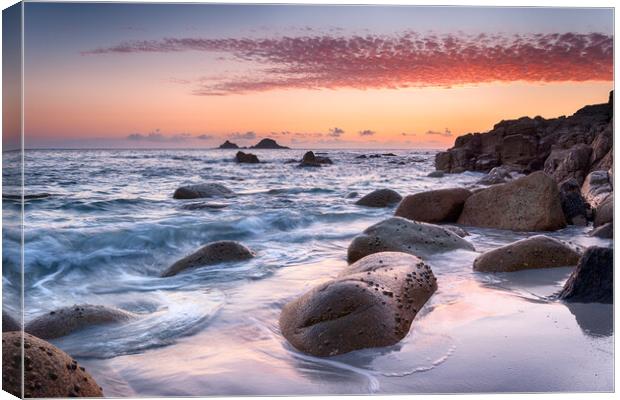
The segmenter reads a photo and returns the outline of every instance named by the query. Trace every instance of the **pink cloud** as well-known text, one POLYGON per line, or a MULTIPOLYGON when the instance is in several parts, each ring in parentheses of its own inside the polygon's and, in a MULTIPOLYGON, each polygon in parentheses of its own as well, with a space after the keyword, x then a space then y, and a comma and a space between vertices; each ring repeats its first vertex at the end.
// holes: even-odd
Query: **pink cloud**
POLYGON ((422 87, 449 87, 455 85, 523 81, 529 82, 608 81, 613 80, 613 37, 599 33, 581 34, 574 33, 517 35, 424 35, 414 32, 407 32, 396 36, 381 36, 373 35, 344 37, 327 35, 273 38, 269 39, 241 39, 167 38, 159 40, 125 42, 114 46, 86 51, 83 55, 122 54, 153 52, 165 53, 189 51, 225 53, 240 61, 249 61, 262 64, 264 68, 253 72, 251 79, 225 78, 195 81, 195 95, 222 95, 280 89, 327 89, 350 88, 364 89, 422 87))

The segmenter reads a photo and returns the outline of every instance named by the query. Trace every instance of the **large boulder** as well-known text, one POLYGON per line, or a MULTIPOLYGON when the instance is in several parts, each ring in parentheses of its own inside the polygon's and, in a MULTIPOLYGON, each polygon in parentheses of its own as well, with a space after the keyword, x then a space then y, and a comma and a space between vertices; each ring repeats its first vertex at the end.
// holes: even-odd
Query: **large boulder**
POLYGON ((235 193, 223 185, 215 183, 209 183, 207 184, 199 184, 180 187, 174 192, 173 197, 175 199, 193 199, 198 198, 221 197, 231 197, 235 193))
POLYGON ((595 214, 594 219, 594 226, 597 227, 601 226, 605 224, 613 221, 613 202, 614 196, 615 195, 611 194, 595 209, 594 214, 595 214))
POLYGON ((258 158, 255 154, 249 153, 245 153, 241 151, 240 151, 236 153, 235 160, 238 163, 259 163, 259 159, 258 158))
POLYGON ((183 258, 176 262, 161 274, 162 277, 168 277, 173 276, 187 269, 217 264, 225 262, 230 262, 247 260, 252 258, 256 255, 252 251, 242 244, 234 241, 216 241, 206 245, 190 255, 183 258))
POLYGON ((562 209, 557 184, 553 179, 542 172, 538 171, 529 175, 504 184, 493 185, 468 197, 458 220, 458 224, 465 225, 513 230, 518 231, 550 231, 565 227, 566 223, 562 209))
POLYGON ((613 190, 609 174, 607 171, 599 170, 590 172, 585 179, 581 188, 581 192, 586 202, 588 202, 592 208, 596 208, 611 194, 613 190))
POLYGON ((613 239, 613 222, 608 222, 594 229, 590 232, 589 233, 590 236, 596 237, 604 239, 613 239))
POLYGON ((559 240, 542 235, 536 235, 486 252, 475 259, 473 266, 474 270, 482 272, 512 272, 521 270, 569 266, 577 265, 580 255, 578 250, 559 240))
POLYGON ((349 262, 354 262, 370 254, 388 251, 404 252, 422 257, 426 257, 436 253, 459 249, 474 251, 473 245, 453 232, 440 226, 413 221, 398 217, 393 217, 368 227, 362 234, 355 237, 349 246, 347 257, 349 262))
POLYGON ((284 306, 279 321, 280 328, 285 338, 298 350, 316 356, 331 356, 365 348, 391 346, 406 336, 416 315, 437 288, 436 280, 429 266, 418 258, 409 254, 393 252, 384 252, 370 255, 349 266, 340 277, 315 288, 284 306))
POLYGON ((429 191, 407 196, 401 201, 395 213, 396 216, 422 222, 455 222, 458 218, 468 197, 472 195, 471 191, 461 188, 452 188, 429 191))
POLYGON ((400 194, 393 190, 389 189, 379 189, 367 194, 358 200, 355 204, 363 206, 372 207, 387 207, 392 206, 398 203, 403 198, 400 194))
POLYGON ((12 317, 10 315, 3 311, 2 314, 2 332, 18 331, 22 330, 21 329, 19 322, 12 317))
POLYGON ((23 347, 22 343, 22 332, 4 332, 2 340, 2 389, 15 396, 22 398, 22 382, 24 387, 23 397, 34 398, 103 397, 103 390, 86 370, 67 354, 51 344, 27 333, 23 333, 23 347), (24 368, 22 376, 22 359, 24 368), (22 348, 24 353, 22 358, 22 348))
POLYGON ((576 268, 568 279, 559 295, 561 299, 571 302, 586 303, 613 303, 613 249, 598 247, 590 247, 585 251, 576 268))
POLYGON ((92 326, 106 324, 125 322, 135 317, 135 314, 116 308, 99 305, 82 304, 63 308, 49 312, 36 318, 25 325, 25 331, 33 335, 43 339, 51 339, 61 337, 69 334, 77 330, 92 326))

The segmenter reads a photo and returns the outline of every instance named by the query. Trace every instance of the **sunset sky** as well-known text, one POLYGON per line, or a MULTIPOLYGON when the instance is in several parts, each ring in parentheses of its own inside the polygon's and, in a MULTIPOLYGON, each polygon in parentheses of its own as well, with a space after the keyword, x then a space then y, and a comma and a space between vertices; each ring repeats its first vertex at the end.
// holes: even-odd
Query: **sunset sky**
POLYGON ((611 9, 480 8, 433 7, 150 4, 95 4, 25 3, 25 130, 27 147, 140 147, 215 147, 227 139, 244 146, 256 143, 260 138, 271 137, 288 146, 303 148, 449 148, 458 134, 490 130, 497 121, 528 115, 550 117, 569 115, 585 104, 605 102, 613 85, 613 15, 611 9))

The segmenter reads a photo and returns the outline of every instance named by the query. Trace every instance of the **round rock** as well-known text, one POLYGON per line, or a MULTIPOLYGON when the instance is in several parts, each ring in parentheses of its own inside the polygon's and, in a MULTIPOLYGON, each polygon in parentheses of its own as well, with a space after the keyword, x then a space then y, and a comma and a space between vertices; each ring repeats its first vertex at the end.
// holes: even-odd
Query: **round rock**
POLYGON ((43 339, 51 339, 61 337, 69 334, 77 330, 96 325, 125 322, 135 317, 135 314, 113 307, 98 305, 83 304, 63 308, 49 312, 36 318, 25 325, 25 331, 33 335, 43 339))
POLYGON ((215 183, 209 183, 207 184, 201 184, 185 186, 179 188, 174 192, 173 197, 175 199, 193 199, 197 198, 220 197, 230 197, 234 195, 232 191, 223 185, 215 183))
POLYGON ((403 198, 400 194, 393 190, 389 189, 379 189, 367 194, 358 200, 355 204, 368 207, 388 207, 396 204, 403 198))
MULTIPOLYGON (((71 357, 56 347, 45 341, 24 332, 23 340, 24 358, 24 397, 42 398, 63 397, 103 397, 103 391, 93 378, 71 357)), ((2 342, 2 372, 3 378, 2 389, 18 397, 22 397, 21 387, 22 381, 22 332, 4 332, 2 342)))
POLYGON ((473 193, 465 188, 449 188, 429 191, 407 196, 401 201, 395 212, 395 216, 401 217, 416 221, 433 223, 438 222, 455 222, 459 217, 465 202, 473 193))
POLYGON ((369 227, 362 234, 355 237, 348 248, 348 262, 354 262, 370 254, 388 251, 404 252, 421 257, 425 257, 436 253, 459 249, 474 251, 473 245, 453 232, 440 226, 412 221, 398 217, 392 217, 369 227))
POLYGON ((349 266, 340 277, 315 288, 284 306, 279 321, 280 328, 285 338, 298 350, 316 356, 331 356, 365 348, 389 346, 396 343, 406 336, 416 315, 437 288, 436 280, 429 266, 416 257, 405 253, 385 252, 368 256, 349 266))
POLYGON ((536 235, 498 248, 487 252, 477 257, 474 262, 473 266, 474 270, 482 272, 512 272, 521 270, 545 268, 573 266, 577 264, 580 254, 576 249, 559 240, 542 235, 536 235))
POLYGON ((168 277, 173 276, 187 269, 216 264, 226 262, 241 261, 253 258, 255 255, 252 251, 242 244, 234 241, 217 241, 206 245, 190 255, 176 262, 160 275, 163 277, 168 277))

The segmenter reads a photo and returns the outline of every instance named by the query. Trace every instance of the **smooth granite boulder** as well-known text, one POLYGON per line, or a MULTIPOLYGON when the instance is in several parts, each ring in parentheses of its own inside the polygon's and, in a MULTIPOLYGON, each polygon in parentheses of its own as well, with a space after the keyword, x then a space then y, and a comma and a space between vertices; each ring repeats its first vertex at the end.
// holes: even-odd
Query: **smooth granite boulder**
POLYGON ((598 247, 590 247, 584 253, 577 266, 568 279, 558 297, 566 301, 582 303, 613 303, 613 249, 598 247))
POLYGON ((481 272, 511 272, 529 269, 534 269, 573 266, 577 264, 580 254, 578 250, 559 240, 542 235, 536 235, 486 252, 475 259, 473 266, 474 270, 481 272))
POLYGON ((280 328, 285 338, 298 350, 315 356, 331 356, 365 348, 391 346, 406 336, 416 315, 437 288, 436 280, 429 266, 417 257, 408 254, 395 252, 384 252, 370 255, 349 266, 339 277, 315 288, 284 306, 279 321, 280 328))
POLYGON ((358 205, 369 207, 387 207, 392 206, 398 203, 403 198, 400 194, 393 190, 389 189, 379 189, 365 195, 356 202, 357 206, 358 205))
MULTIPOLYGON (((66 353, 49 343, 27 333, 23 333, 24 366, 23 377, 24 388, 23 397, 35 398, 74 397, 103 397, 103 391, 90 374, 66 353)), ((15 396, 22 398, 22 332, 3 332, 2 337, 2 389, 15 396)))
POLYGON ((454 222, 459 218, 465 202, 473 193, 465 188, 450 188, 428 191, 406 196, 400 203, 395 212, 395 216, 409 219, 414 221, 435 223, 440 222, 454 222))
POLYGON ((473 194, 465 201, 458 223, 462 225, 505 229, 519 231, 551 231, 565 227, 566 223, 560 200, 560 195, 556 182, 543 172, 539 171, 507 183, 494 185, 473 194))
POLYGON ((231 197, 235 193, 223 185, 215 183, 209 183, 207 184, 201 184, 185 186, 179 188, 174 192, 173 197, 175 199, 190 199, 214 197, 231 197))
POLYGON ((459 249, 474 251, 473 245, 448 229, 440 226, 412 221, 398 217, 392 217, 369 227, 361 234, 355 237, 348 248, 348 261, 352 263, 370 254, 388 251, 402 252, 412 254, 423 258, 436 253, 459 249))
POLYGON ((99 305, 81 304, 63 308, 49 312, 36 318, 25 325, 26 332, 43 339, 51 339, 61 337, 69 334, 77 330, 92 326, 106 324, 125 322, 136 317, 134 314, 127 311, 111 307, 99 305))
POLYGON ((253 252, 241 243, 233 241, 216 241, 206 245, 190 255, 183 258, 176 262, 161 274, 161 277, 168 277, 173 276, 187 269, 217 264, 227 262, 241 261, 250 259, 255 256, 253 252))

